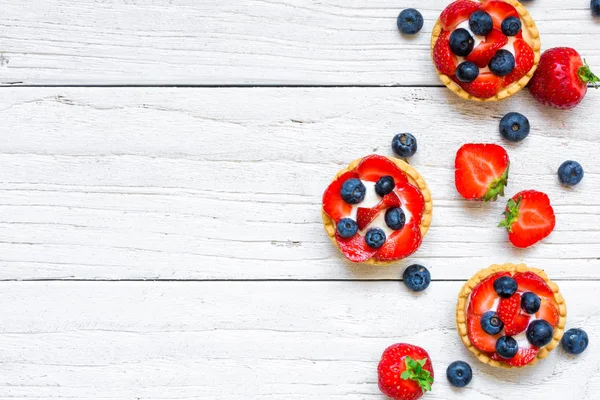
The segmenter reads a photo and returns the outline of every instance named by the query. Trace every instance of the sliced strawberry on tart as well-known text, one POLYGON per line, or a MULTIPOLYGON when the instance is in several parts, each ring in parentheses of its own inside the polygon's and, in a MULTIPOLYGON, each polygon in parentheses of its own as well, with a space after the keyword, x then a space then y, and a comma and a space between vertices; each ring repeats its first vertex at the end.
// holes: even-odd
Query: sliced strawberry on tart
POLYGON ((566 320, 566 307, 565 302, 556 284, 549 280, 544 272, 524 265, 505 264, 492 266, 475 274, 460 290, 456 313, 457 328, 463 342, 480 361, 498 367, 519 367, 535 364, 538 360, 546 357, 550 351, 554 349, 562 337, 566 320))
POLYGON ((370 155, 353 162, 336 176, 325 191, 322 204, 322 215, 326 231, 330 237, 347 259, 353 262, 381 265, 386 265, 411 255, 417 250, 431 222, 432 205, 430 193, 425 182, 416 170, 403 161, 378 155, 370 155))
POLYGON ((516 0, 456 0, 443 11, 433 30, 431 44, 433 61, 440 78, 447 87, 465 99, 481 101, 496 101, 509 97, 524 87, 533 75, 540 58, 540 43, 539 34, 534 22, 525 8, 516 0))

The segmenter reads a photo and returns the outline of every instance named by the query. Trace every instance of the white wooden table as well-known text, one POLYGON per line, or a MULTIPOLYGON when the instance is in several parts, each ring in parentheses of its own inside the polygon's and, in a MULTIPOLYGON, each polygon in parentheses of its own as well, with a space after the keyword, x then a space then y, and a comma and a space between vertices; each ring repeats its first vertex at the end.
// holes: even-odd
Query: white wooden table
MULTIPOLYGON (((82 398, 115 399, 383 399, 376 384, 376 366, 383 348, 400 340, 423 346, 431 353, 438 378, 429 399, 597 399, 600 388, 600 310, 597 304, 600 275, 600 134, 597 117, 600 93, 590 93, 580 108, 566 113, 540 107, 524 92, 503 103, 479 105, 463 102, 440 86, 429 59, 429 31, 447 0, 96 0, 0 1, 0 100, 0 399, 82 398), (419 151, 412 161, 429 183, 434 199, 434 222, 420 250, 408 260, 390 268, 356 267, 344 261, 323 232, 319 214, 321 195, 332 176, 350 160, 374 152, 390 156, 390 138, 399 131, 412 131, 419 139, 419 151), (568 327, 584 326, 591 338, 589 351, 575 359, 558 350, 533 369, 502 372, 479 364, 461 344, 454 328, 453 312, 458 289, 474 272, 496 262, 523 262, 546 270, 560 286, 568 303, 568 327), (512 162, 509 195, 530 187, 550 194, 557 216, 557 228, 547 240, 529 250, 514 250, 497 224, 504 203, 484 204, 461 201, 453 187, 453 157, 463 142, 502 142, 497 131, 498 118, 512 110, 522 110, 530 119, 533 133, 521 144, 507 146, 512 162), (416 262, 427 265, 435 280, 423 295, 411 295, 399 280, 404 266, 416 262), (394 24, 399 10, 416 5, 425 15, 425 29, 413 39, 402 38, 394 24), (476 374, 470 387, 453 390, 444 379, 446 365, 457 359, 469 360, 476 374), (574 189, 558 185, 555 169, 570 157, 585 165, 586 179, 574 189)), ((575 46, 591 64, 600 67, 600 25, 590 17, 589 0, 534 0, 529 7, 541 31, 544 48, 565 45, 575 46)))

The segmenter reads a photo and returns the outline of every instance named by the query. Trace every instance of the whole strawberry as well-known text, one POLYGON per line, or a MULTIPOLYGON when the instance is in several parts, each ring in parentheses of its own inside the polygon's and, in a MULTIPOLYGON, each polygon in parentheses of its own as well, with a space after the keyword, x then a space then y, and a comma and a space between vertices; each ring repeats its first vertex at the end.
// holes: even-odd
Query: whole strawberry
POLYGON ((592 73, 589 66, 582 61, 581 57, 575 49, 563 47, 548 50, 542 54, 537 71, 534 75, 529 84, 529 89, 534 98, 546 105, 562 109, 571 109, 578 105, 586 95, 588 84, 592 84, 595 88, 600 80, 597 76, 592 73))
POLYGON ((415 400, 421 398, 426 391, 430 391, 434 380, 434 374, 432 365, 428 353, 420 347, 403 343, 398 343, 387 348, 383 353, 378 368, 378 380, 380 391, 394 400, 415 400))

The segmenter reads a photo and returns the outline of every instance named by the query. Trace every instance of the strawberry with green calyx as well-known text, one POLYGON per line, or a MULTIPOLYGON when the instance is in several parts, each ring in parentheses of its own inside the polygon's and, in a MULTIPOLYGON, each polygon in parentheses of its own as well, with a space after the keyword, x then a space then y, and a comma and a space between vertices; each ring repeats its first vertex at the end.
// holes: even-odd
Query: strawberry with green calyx
POLYGON ((457 190, 463 198, 470 199, 488 201, 493 201, 497 200, 498 196, 504 196, 504 189, 508 182, 509 164, 509 158, 505 149, 500 146, 493 144, 465 144, 458 150, 455 161, 455 183, 457 190))
POLYGON ((553 231, 556 221, 554 212, 547 194, 533 190, 527 190, 518 193, 508 201, 506 209, 504 213, 505 219, 497 226, 507 228, 509 239, 514 246, 520 248, 525 248, 533 245, 546 237, 553 231))
POLYGON ((423 349, 417 346, 403 343, 398 343, 387 348, 383 353, 378 368, 378 380, 380 391, 394 400, 416 400, 423 396, 427 391, 431 391, 431 387, 434 381, 434 374, 432 365, 428 353, 423 349))

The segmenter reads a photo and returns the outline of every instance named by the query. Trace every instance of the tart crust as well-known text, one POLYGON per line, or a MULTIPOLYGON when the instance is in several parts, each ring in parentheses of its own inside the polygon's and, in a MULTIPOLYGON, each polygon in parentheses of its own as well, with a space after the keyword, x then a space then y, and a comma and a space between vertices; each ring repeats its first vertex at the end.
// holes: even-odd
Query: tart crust
POLYGON ((557 326, 555 327, 552 341, 545 346, 540 348, 536 358, 524 366, 530 366, 534 365, 541 359, 546 358, 549 354, 559 343, 563 335, 566 322, 567 309, 565 301, 559 290, 558 286, 548 278, 544 271, 535 268, 531 268, 524 264, 512 264, 509 263, 501 265, 493 265, 478 272, 466 282, 460 291, 456 308, 456 319, 457 329, 462 341, 469 350, 472 353, 482 362, 495 367, 510 368, 522 368, 512 366, 492 359, 486 354, 477 349, 471 342, 468 336, 467 323, 467 314, 466 310, 471 292, 480 281, 497 272, 506 271, 513 273, 530 271, 541 277, 547 284, 554 293, 554 298, 557 304, 559 313, 559 320, 557 326))
MULTIPOLYGON (((417 170, 402 160, 386 157, 407 175, 408 181, 420 190, 423 196, 425 203, 423 216, 419 227, 423 238, 428 230, 432 220, 432 200, 430 191, 423 177, 419 174, 417 170)), ((322 206, 321 213, 325 230, 331 241, 340 249, 335 238, 336 226, 335 222, 327 215, 322 206)), ((332 181, 335 181, 338 177, 347 172, 355 169, 364 158, 360 158, 351 162, 347 167, 338 172, 332 181)), ((393 264, 401 260, 385 261, 379 261, 372 258, 362 263, 377 266, 385 266, 393 264)))
MULTIPOLYGON (((518 92, 525 87, 533 76, 538 66, 541 55, 541 44, 539 32, 533 19, 525 7, 516 0, 503 0, 515 7, 523 23, 521 29, 527 29, 529 35, 528 42, 535 54, 534 64, 527 74, 519 80, 504 88, 493 97, 483 99, 472 95, 458 85, 448 76, 439 72, 433 63, 440 80, 452 91, 463 99, 481 102, 493 102, 505 99, 518 92)), ((434 47, 442 31, 440 20, 438 18, 432 32, 431 47, 432 61, 434 47)), ((480 0, 481 3, 487 0, 480 0)))

